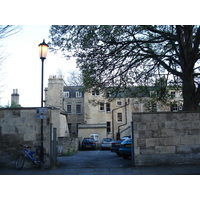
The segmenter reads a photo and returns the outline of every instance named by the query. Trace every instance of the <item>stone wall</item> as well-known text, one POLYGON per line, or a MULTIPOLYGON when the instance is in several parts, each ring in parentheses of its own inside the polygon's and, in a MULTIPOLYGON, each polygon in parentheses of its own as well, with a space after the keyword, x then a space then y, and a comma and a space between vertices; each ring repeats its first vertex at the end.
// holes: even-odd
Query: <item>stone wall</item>
MULTIPOLYGON (((20 145, 27 145, 33 147, 41 144, 41 120, 37 118, 36 108, 17 108, 13 109, 9 108, 10 109, 0 109, 0 167, 14 167, 14 163, 17 156, 21 148, 20 145)), ((48 108, 48 112, 46 117, 43 121, 44 147, 47 153, 52 153, 51 151, 52 137, 50 137, 53 128, 57 129, 56 137, 62 136, 67 136, 69 135, 67 127, 66 115, 60 114, 60 110, 56 109, 52 109, 48 108), (62 121, 62 126, 60 125, 62 121)), ((56 139, 55 137, 55 143, 56 139)))
POLYGON ((106 124, 80 124, 78 127, 78 137, 84 139, 82 138, 89 137, 90 137, 90 134, 98 134, 99 136, 99 140, 96 142, 100 142, 103 138, 107 137, 111 137, 111 136, 107 134, 106 129, 107 128, 106 124))
POLYGON ((190 113, 181 112, 177 113, 133 113, 134 131, 134 144, 135 164, 139 166, 146 165, 159 165, 190 164, 200 164, 200 113, 190 113))
POLYGON ((57 151, 57 155, 63 156, 65 155, 69 155, 74 152, 78 151, 79 147, 79 138, 67 137, 58 137, 57 151))

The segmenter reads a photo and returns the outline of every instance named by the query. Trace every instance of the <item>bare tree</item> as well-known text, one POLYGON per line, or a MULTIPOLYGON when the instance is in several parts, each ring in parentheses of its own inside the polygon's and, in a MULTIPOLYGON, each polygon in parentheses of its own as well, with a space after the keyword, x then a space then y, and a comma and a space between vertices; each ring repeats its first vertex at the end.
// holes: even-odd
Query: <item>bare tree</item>
POLYGON ((21 31, 21 26, 7 25, 0 25, 0 40, 4 39, 5 38, 10 37, 10 36, 19 32, 20 29, 21 31))
POLYGON ((58 69, 57 73, 58 75, 62 75, 66 85, 73 86, 79 86, 83 85, 83 78, 82 73, 78 70, 73 70, 67 73, 65 73, 62 69, 58 69))
POLYGON ((5 61, 7 54, 6 56, 5 49, 4 50, 3 45, 1 43, 2 40, 13 35, 14 34, 18 33, 21 29, 21 26, 5 25, 0 25, 0 93, 1 93, 4 86, 6 86, 2 83, 3 81, 4 79, 5 81, 5 73, 3 71, 3 62, 5 61))

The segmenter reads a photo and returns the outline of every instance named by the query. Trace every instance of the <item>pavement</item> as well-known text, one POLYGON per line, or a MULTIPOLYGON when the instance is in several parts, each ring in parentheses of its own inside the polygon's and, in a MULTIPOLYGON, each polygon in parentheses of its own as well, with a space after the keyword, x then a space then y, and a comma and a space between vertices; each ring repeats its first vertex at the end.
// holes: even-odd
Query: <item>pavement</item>
MULTIPOLYGON (((126 160, 109 151, 103 151, 98 150, 94 151, 80 151, 70 156, 65 156, 57 157, 57 166, 55 166, 50 169, 43 169, 43 170, 36 168, 24 168, 20 170, 16 170, 13 163, 13 168, 0 168, 0 175, 200 175, 200 165, 190 165, 168 166, 163 166, 141 167, 133 167, 131 160, 132 159, 126 160)), ((27 167, 28 165, 23 166, 27 167)))
POLYGON ((55 167, 51 169, 43 170, 35 168, 31 169, 24 169, 20 170, 12 169, 0 169, 0 175, 200 175, 200 165, 182 165, 180 166, 166 166, 144 167, 139 167, 117 168, 98 168, 94 167, 86 168, 73 168, 55 167))

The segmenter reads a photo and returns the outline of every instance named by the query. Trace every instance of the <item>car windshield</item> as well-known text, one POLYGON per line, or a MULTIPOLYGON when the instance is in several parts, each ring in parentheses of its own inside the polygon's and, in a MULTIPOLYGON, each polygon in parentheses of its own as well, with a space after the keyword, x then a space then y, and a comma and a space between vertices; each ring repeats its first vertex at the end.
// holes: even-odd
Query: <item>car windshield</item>
POLYGON ((112 142, 114 140, 111 138, 105 138, 101 141, 104 142, 112 142))
POLYGON ((128 138, 123 141, 124 142, 132 142, 132 138, 128 138))
POLYGON ((90 142, 94 142, 94 139, 92 138, 84 138, 83 142, 87 142, 86 141, 90 142))

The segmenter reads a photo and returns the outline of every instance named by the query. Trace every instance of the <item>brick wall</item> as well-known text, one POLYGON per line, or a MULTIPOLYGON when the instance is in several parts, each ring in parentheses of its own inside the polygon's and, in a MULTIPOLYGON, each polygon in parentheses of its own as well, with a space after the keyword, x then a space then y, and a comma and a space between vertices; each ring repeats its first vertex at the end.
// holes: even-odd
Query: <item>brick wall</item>
POLYGON ((177 113, 133 113, 134 131, 134 142, 135 160, 135 164, 139 166, 146 165, 157 165, 190 164, 200 164, 200 113, 190 113, 181 112, 177 113))

